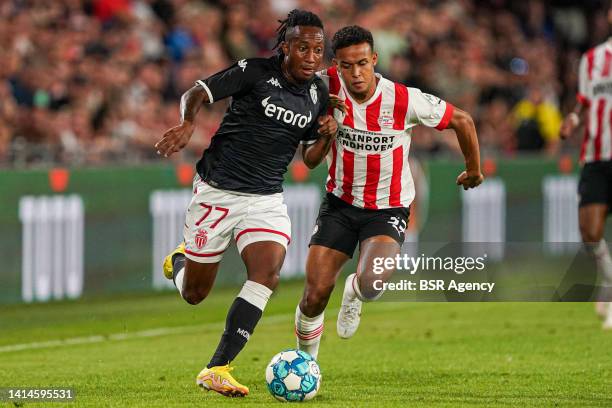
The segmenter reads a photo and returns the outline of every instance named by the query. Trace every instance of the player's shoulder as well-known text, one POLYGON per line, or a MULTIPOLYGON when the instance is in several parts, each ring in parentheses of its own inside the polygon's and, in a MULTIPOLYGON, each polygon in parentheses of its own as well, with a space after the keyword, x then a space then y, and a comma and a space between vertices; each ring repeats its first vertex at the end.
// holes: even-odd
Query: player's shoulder
POLYGON ((379 81, 379 85, 383 90, 384 91, 395 91, 395 89, 400 88, 407 89, 406 85, 402 83, 394 81, 385 77, 378 73, 376 74, 377 76, 379 81))
POLYGON ((321 77, 317 74, 314 78, 311 86, 314 85, 314 86, 318 91, 320 93, 328 94, 329 90, 326 81, 321 77))
POLYGON ((592 59, 594 55, 599 53, 601 52, 605 52, 609 45, 609 40, 594 46, 585 51, 582 56, 586 59, 592 59))
POLYGON ((317 72, 316 71, 316 75, 319 79, 320 78, 323 80, 327 83, 331 77, 335 79, 338 78, 338 74, 337 69, 334 65, 329 67, 324 69, 317 72))
POLYGON ((242 71, 251 75, 256 76, 261 76, 271 71, 275 70, 275 64, 274 57, 268 58, 253 57, 255 58, 247 58, 239 60, 235 64, 237 67, 242 68, 242 71))

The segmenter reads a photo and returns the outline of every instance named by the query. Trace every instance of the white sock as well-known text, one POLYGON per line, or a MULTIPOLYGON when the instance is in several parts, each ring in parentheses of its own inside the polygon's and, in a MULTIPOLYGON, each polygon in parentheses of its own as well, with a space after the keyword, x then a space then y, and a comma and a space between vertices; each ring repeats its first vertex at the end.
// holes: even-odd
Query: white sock
POLYGON ((184 272, 185 268, 184 267, 179 270, 179 272, 175 275, 174 282, 177 289, 181 295, 182 297, 183 282, 184 272))
POLYGON ((363 295, 359 286, 359 282, 356 273, 350 275, 353 276, 351 288, 347 292, 351 300, 356 297, 363 302, 370 302, 378 300, 382 296, 384 292, 383 290, 379 291, 377 295, 371 298, 369 298, 363 295))
POLYGON ((262 311, 264 310, 271 295, 273 293, 272 290, 261 284, 250 280, 247 280, 244 284, 241 290, 237 296, 242 298, 258 308, 262 311))
POLYGON ((602 280, 604 286, 612 286, 612 259, 609 252, 607 244, 605 239, 601 239, 598 243, 594 245, 593 250, 593 254, 595 258, 597 266, 598 272, 601 274, 603 281, 602 280))
POLYGON ((348 276, 350 277, 348 278, 351 283, 348 287, 348 289, 345 285, 345 293, 349 299, 351 301, 357 298, 362 301, 363 301, 363 297, 360 291, 358 286, 357 277, 356 273, 354 273, 348 276))
POLYGON ((319 347, 323 331, 324 313, 314 317, 308 317, 303 314, 298 304, 295 315, 295 332, 297 340, 297 346, 299 350, 302 350, 310 354, 313 358, 317 359, 319 347))

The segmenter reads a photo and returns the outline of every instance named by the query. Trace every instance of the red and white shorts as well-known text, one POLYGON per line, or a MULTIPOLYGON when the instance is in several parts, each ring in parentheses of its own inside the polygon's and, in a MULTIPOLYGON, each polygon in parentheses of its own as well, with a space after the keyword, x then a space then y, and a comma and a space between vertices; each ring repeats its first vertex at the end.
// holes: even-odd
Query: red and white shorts
POLYGON ((196 175, 193 185, 194 194, 187 210, 184 231, 184 237, 186 248, 186 257, 200 263, 215 263, 220 261, 234 236, 239 253, 249 244, 262 241, 270 241, 277 242, 286 248, 290 241, 291 225, 281 193, 269 195, 257 195, 240 193, 217 189, 205 183, 196 175))

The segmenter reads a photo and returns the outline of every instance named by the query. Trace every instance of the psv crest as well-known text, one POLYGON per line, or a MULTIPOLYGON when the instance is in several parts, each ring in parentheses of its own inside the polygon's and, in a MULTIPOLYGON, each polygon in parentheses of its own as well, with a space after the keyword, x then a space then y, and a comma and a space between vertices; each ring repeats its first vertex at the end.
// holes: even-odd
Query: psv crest
POLYGON ((310 88, 310 95, 312 100, 314 104, 317 104, 318 98, 317 92, 317 88, 316 84, 313 83, 310 88))
POLYGON ((195 243, 198 249, 202 249, 206 244, 208 239, 206 230, 201 229, 197 231, 195 238, 195 243))
POLYGON ((389 111, 382 111, 380 117, 379 115, 378 122, 379 126, 385 128, 389 128, 393 127, 394 123, 394 118, 389 111))

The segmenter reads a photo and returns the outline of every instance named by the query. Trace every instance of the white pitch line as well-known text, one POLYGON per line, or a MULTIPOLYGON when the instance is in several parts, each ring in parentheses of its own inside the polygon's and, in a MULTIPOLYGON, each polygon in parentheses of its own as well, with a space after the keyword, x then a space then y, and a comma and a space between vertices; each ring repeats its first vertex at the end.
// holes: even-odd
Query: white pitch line
MULTIPOLYGON (((142 338, 150 338, 176 334, 182 334, 198 332, 217 327, 223 327, 224 322, 211 322, 206 324, 185 326, 167 327, 163 327, 132 332, 115 333, 106 335, 94 335, 38 342, 22 343, 0 346, 0 353, 7 353, 38 349, 53 348, 76 345, 101 343, 109 341, 121 341, 142 338)), ((275 323, 284 320, 288 320, 293 321, 294 314, 281 314, 262 318, 260 323, 275 323)), ((395 309, 399 305, 395 303, 380 303, 376 307, 387 309, 395 309)), ((328 315, 334 315, 340 310, 336 308, 327 310, 328 315)))
MULTIPOLYGON (((207 324, 172 327, 163 327, 133 332, 121 333, 116 333, 105 335, 97 335, 76 337, 58 340, 24 343, 0 346, 0 353, 6 353, 37 349, 52 348, 75 345, 100 343, 108 341, 120 341, 141 338, 149 338, 177 334, 181 334, 198 332, 215 327, 223 327, 224 322, 212 322, 207 324)), ((294 314, 283 314, 263 318, 261 323, 273 323, 284 320, 288 320, 292 318, 294 314)))

